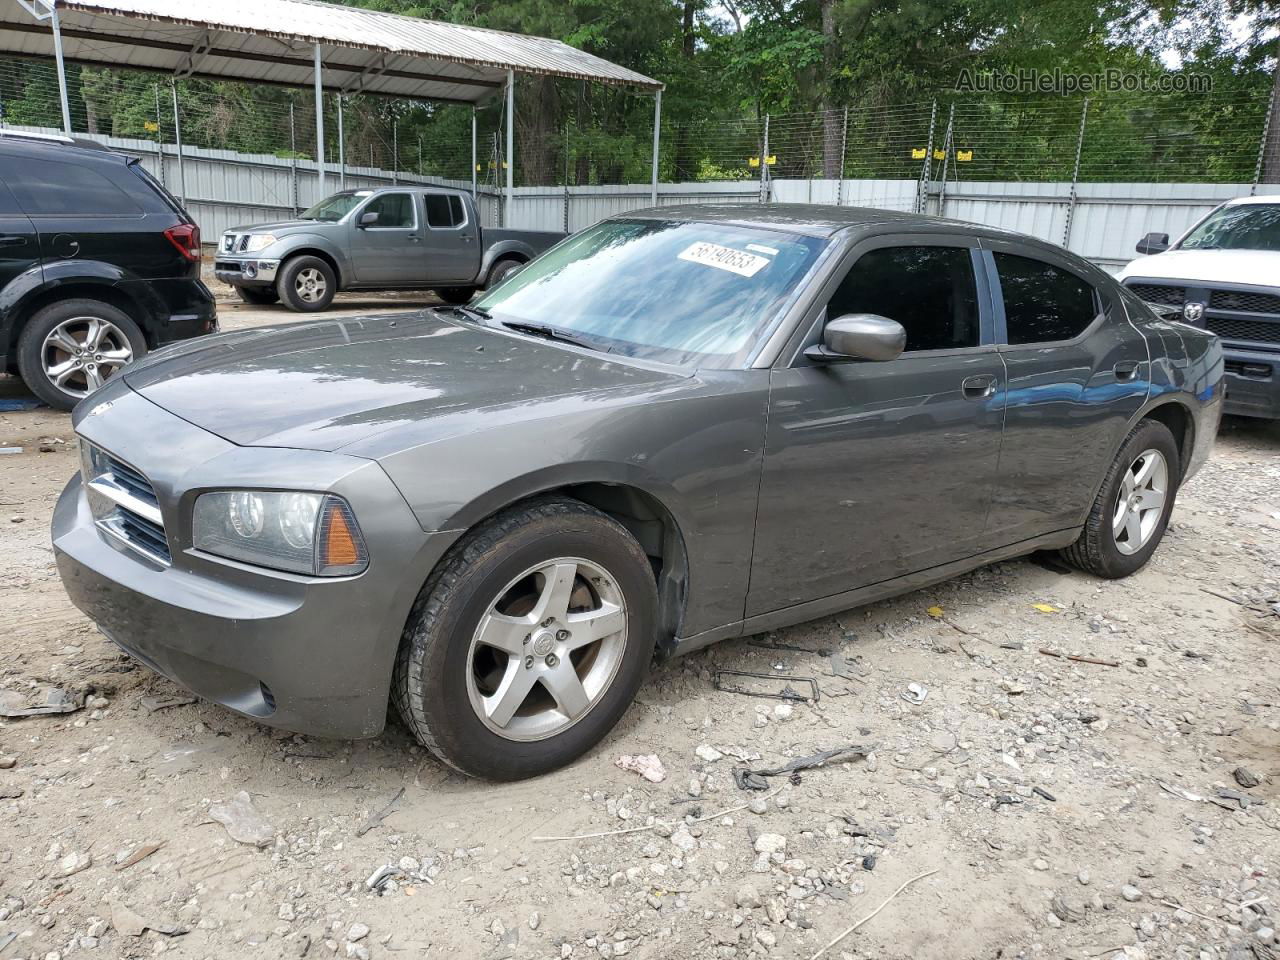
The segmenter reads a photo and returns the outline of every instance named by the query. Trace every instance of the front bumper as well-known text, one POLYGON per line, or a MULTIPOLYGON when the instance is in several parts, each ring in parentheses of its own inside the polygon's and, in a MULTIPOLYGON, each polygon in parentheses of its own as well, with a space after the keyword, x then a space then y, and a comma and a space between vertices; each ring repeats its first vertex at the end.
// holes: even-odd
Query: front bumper
POLYGON ((268 287, 274 285, 280 263, 279 259, 248 257, 233 257, 220 255, 215 259, 214 268, 215 276, 222 282, 235 286, 258 287, 268 287))
POLYGON ((1253 350, 1224 344, 1225 377, 1227 389, 1225 413, 1231 415, 1276 419, 1280 419, 1280 353, 1253 350))
POLYGON ((99 530, 79 475, 67 483, 54 512, 52 535, 58 569, 71 601, 127 653, 200 696, 267 724, 319 736, 355 738, 377 735, 385 723, 392 662, 411 603, 426 574, 446 545, 441 538, 423 535, 406 503, 376 463, 311 452, 238 448, 163 411, 130 390, 114 391, 111 408, 96 417, 80 417, 79 433, 147 474, 159 500, 173 563, 162 564, 99 530), (370 549, 370 566, 362 575, 346 578, 318 578, 276 573, 204 555, 190 546, 190 510, 201 488, 235 485, 279 488, 284 485, 282 453, 291 455, 294 486, 300 476, 316 476, 351 503, 370 549), (190 489, 188 477, 199 477, 200 489, 190 489))

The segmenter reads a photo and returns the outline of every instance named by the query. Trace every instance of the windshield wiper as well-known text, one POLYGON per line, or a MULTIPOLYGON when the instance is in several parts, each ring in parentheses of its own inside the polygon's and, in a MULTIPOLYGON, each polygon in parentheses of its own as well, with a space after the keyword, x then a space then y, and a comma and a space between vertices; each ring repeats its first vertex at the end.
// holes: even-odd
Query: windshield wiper
POLYGON ((512 330, 546 338, 546 339, 570 344, 607 353, 611 350, 596 342, 560 330, 549 325, 530 322, 516 321, 500 321, 503 326, 512 330))

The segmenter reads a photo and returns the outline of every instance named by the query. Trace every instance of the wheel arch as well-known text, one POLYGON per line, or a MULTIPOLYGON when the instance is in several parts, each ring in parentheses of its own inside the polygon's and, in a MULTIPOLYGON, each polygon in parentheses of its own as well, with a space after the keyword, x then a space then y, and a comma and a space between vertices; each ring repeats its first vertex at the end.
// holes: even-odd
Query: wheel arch
POLYGON ((106 303, 122 311, 137 323, 150 349, 155 347, 156 330, 152 320, 152 310, 109 280, 84 275, 48 281, 27 291, 25 295, 6 310, 7 329, 2 347, 9 366, 15 362, 18 342, 26 325, 36 313, 45 307, 62 301, 76 299, 90 299, 106 303))
MULTIPOLYGON (((670 505, 674 498, 655 491, 654 486, 635 477, 606 476, 588 473, 578 476, 553 474, 518 479, 504 485, 458 511, 445 527, 456 536, 455 544, 495 515, 529 501, 550 496, 563 496, 588 504, 621 524, 638 542, 649 558, 658 591, 656 652, 663 657, 673 652, 688 602, 690 565, 686 538, 690 521, 680 519, 670 505)), ((443 556, 424 576, 424 583, 444 560, 443 556)))
POLYGON ((532 258, 531 252, 521 246, 501 244, 486 253, 486 257, 479 274, 486 288, 490 285, 492 274, 499 264, 505 261, 510 261, 520 264, 528 263, 532 258))
POLYGON ((291 250, 282 256, 277 276, 282 275, 287 263, 301 256, 312 256, 325 262, 334 272, 337 288, 339 290, 343 289, 345 280, 343 268, 339 262, 338 258, 330 251, 318 246, 306 245, 291 250))
POLYGON ((1179 456, 1179 477, 1184 474, 1191 454, 1195 447, 1195 416, 1185 401, 1177 397, 1170 396, 1156 399, 1146 406, 1142 410, 1130 425, 1130 429, 1143 419, 1152 419, 1165 425, 1173 435, 1179 456))

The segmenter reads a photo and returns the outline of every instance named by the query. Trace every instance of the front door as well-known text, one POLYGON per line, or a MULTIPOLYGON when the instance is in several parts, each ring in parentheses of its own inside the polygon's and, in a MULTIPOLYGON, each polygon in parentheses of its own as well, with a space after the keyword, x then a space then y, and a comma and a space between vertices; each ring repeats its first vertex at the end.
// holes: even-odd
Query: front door
POLYGON ((422 283, 425 262, 424 247, 419 214, 413 193, 396 191, 374 195, 352 219, 351 256, 357 280, 359 284, 384 284, 390 286, 409 286, 422 283), (377 213, 377 222, 360 227, 360 219, 369 213, 377 213))
MULTIPOLYGON (((926 241, 908 236, 867 241, 826 305, 824 320, 852 313, 874 313, 900 322, 907 331, 907 350, 897 360, 811 363, 801 353, 792 365, 774 370, 757 529, 746 615, 751 617, 869 585, 979 553, 986 548, 984 532, 1001 446, 1005 381, 1002 360, 993 343, 989 298, 976 245, 959 236, 926 241)), ((813 341, 820 339, 820 325, 814 325, 813 341)))
POLYGON ((39 266, 41 262, 39 239, 35 228, 30 219, 18 207, 16 200, 4 183, 0 181, 0 289, 7 287, 9 283, 22 274, 39 266))

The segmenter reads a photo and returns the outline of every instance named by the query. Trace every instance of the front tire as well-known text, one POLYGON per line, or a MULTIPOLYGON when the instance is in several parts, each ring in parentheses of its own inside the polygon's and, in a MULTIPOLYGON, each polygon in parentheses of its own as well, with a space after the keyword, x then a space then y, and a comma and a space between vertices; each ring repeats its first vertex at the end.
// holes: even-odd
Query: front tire
POLYGON ((1181 475, 1180 456, 1176 442, 1169 428, 1156 420, 1144 419, 1135 426, 1123 443, 1104 480, 1078 540, 1062 552, 1063 559, 1076 568, 1109 579, 1123 578, 1143 568, 1162 540, 1174 504, 1181 475))
POLYGON ((281 300, 290 308, 299 312, 316 312, 328 309, 337 291, 337 280, 333 268, 325 261, 317 257, 304 255, 296 257, 286 262, 277 277, 276 290, 281 300))
POLYGON ((129 316, 115 306, 97 300, 76 298, 51 304, 37 311, 24 326, 19 340, 17 355, 19 371, 25 383, 37 397, 56 409, 69 410, 134 360, 146 354, 147 346, 142 330, 129 316))
POLYGON ((280 298, 278 291, 271 287, 260 288, 254 288, 236 285, 235 289, 239 297, 244 303, 252 305, 268 305, 278 303, 280 298))
POLYGON ((428 579, 408 619, 395 666, 392 697, 401 716, 418 740, 444 762, 467 775, 496 780, 515 780, 546 773, 574 760, 599 742, 624 714, 643 680, 653 649, 657 593, 651 567, 640 545, 618 522, 585 504, 566 498, 545 498, 511 508, 484 522, 455 546, 428 579))

